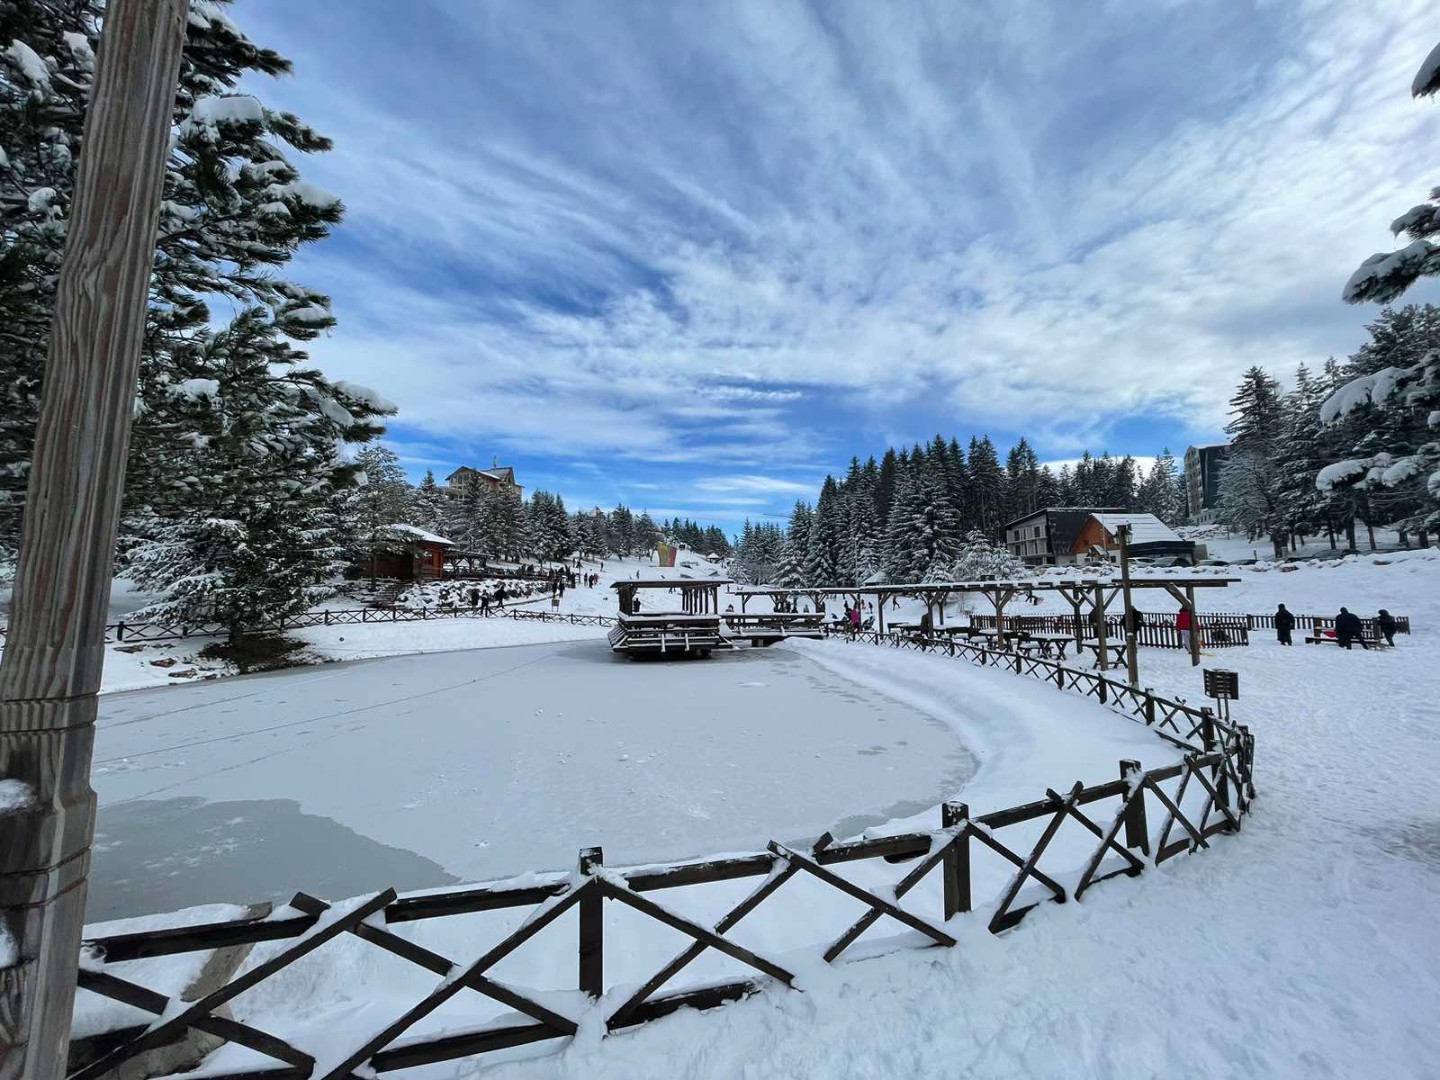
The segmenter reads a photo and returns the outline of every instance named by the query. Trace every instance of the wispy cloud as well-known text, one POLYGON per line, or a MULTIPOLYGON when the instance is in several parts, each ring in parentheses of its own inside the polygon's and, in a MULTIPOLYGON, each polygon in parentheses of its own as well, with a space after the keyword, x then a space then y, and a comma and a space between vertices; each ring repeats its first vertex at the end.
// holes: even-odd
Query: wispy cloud
POLYGON ((817 476, 882 447, 885 431, 1029 433, 1042 454, 1151 452, 1218 429, 1234 378, 1254 362, 1279 370, 1354 348, 1367 315, 1337 302, 1348 270, 1387 240, 1383 225, 1433 184, 1438 113, 1408 100, 1408 81, 1434 31, 1429 6, 1395 0, 1370 3, 843 5, 743 0, 723 5, 507 5, 428 0, 404 5, 358 0, 337 25, 330 5, 258 0, 244 10, 251 33, 296 59, 297 76, 263 92, 336 138, 337 150, 306 165, 308 175, 345 196, 350 217, 337 239, 306 254, 296 272, 335 295, 341 328, 313 351, 323 366, 378 386, 401 404, 405 432, 437 449, 461 446, 530 457, 556 478, 599 460, 621 481, 667 465, 682 488, 781 508, 817 476))

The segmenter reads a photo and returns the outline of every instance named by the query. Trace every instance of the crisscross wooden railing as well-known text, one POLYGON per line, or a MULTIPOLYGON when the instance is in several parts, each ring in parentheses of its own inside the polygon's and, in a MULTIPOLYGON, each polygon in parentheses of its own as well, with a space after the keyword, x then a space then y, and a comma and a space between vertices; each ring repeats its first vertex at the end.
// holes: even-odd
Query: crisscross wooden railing
POLYGON ((1163 738, 1185 749, 1193 750, 1199 747, 1197 740, 1208 724, 1224 729, 1230 737, 1238 737, 1238 731, 1217 718, 1211 708, 1191 706, 1182 699, 1172 700, 1160 697, 1150 688, 1140 689, 1096 671, 1069 667, 1058 661, 1017 652, 997 650, 949 637, 928 637, 916 634, 854 632, 827 625, 827 636, 845 641, 860 642, 922 652, 933 652, 969 661, 977 666, 997 668, 1052 683, 1058 688, 1092 698, 1116 712, 1144 723, 1163 738))
MULTIPOLYGON (((599 848, 582 851, 577 872, 405 897, 390 890, 334 907, 301 892, 285 910, 260 918, 88 940, 79 986, 151 1014, 156 1020, 73 1044, 71 1080, 96 1080, 194 1028, 264 1056, 270 1065, 206 1070, 208 1080, 339 1078, 368 1076, 576 1034, 582 1016, 538 1002, 535 991, 503 984, 490 973, 499 962, 575 908, 578 985, 603 1011, 606 1032, 638 1024, 686 1007, 708 1008, 772 988, 793 987, 793 965, 739 944, 729 932, 760 906, 784 904, 785 884, 800 874, 860 902, 866 910, 855 920, 832 927, 809 945, 832 964, 884 918, 913 931, 922 945, 954 947, 949 920, 976 911, 995 934, 1011 928, 1039 904, 1079 901, 1097 884, 1117 875, 1137 876, 1177 855, 1206 848, 1217 834, 1238 832, 1253 797, 1253 740, 1239 727, 1228 737, 1213 723, 1202 732, 1209 744, 1171 765, 1144 772, 1137 761, 1121 761, 1118 780, 1049 790, 1037 801, 973 817, 965 804, 945 803, 937 830, 836 843, 827 833, 806 850, 773 841, 761 852, 717 859, 625 870, 605 868, 599 848), (216 1010, 345 933, 431 972, 438 981, 419 1002, 377 1030, 356 1034, 353 1048, 321 1069, 305 1048, 216 1010), (138 959, 283 940, 287 946, 193 1002, 180 1003, 110 969, 110 965, 138 959), (606 904, 619 904, 690 939, 680 952, 639 982, 606 982, 606 904), (528 907, 532 910, 501 942, 464 965, 395 932, 395 924, 528 907), (651 892, 754 878, 759 882, 715 923, 705 925, 650 897, 651 892), (438 1007, 463 994, 475 994, 511 1009, 514 1015, 439 1034, 408 1034, 438 1007), (710 949, 748 968, 744 979, 657 992, 710 949), (861 862, 911 864, 898 881, 884 887, 858 885, 835 868, 861 862), (1094 843, 1084 856, 1056 856, 1053 840, 1068 822, 1094 843), (901 905, 924 882, 933 913, 901 905), (975 855, 998 856, 989 876, 972 873, 975 855), (1004 881, 991 895, 976 898, 976 887, 1004 881)), ((615 925, 633 934, 633 919, 615 925)))

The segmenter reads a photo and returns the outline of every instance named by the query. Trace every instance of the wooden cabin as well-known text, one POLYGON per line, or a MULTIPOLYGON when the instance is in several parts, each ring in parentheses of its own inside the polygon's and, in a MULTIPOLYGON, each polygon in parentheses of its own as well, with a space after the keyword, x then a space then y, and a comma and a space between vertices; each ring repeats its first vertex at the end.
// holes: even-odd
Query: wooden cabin
POLYGON ((1142 513, 1095 512, 1090 515, 1073 542, 1072 553, 1079 560, 1106 561, 1118 557, 1119 545, 1117 530, 1124 525, 1129 525, 1131 530, 1128 546, 1130 556, 1141 558, 1176 558, 1188 565, 1194 564, 1195 543, 1183 539, 1153 515, 1142 513))
POLYGON ((443 575, 445 554, 454 546, 454 542, 415 526, 396 524, 385 528, 386 539, 373 547, 368 566, 356 568, 371 577, 410 581, 436 580, 443 575))

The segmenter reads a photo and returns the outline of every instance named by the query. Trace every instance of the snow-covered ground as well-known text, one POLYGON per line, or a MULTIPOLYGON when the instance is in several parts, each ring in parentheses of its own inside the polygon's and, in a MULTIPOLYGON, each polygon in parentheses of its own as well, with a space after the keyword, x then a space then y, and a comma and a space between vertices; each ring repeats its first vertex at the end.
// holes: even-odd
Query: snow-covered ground
MULTIPOLYGON (((594 1011, 565 988, 574 986, 574 922, 558 924, 496 971, 583 1022, 581 1037, 496 1058, 428 1067, 414 1077, 862 1077, 975 1075, 989 1077, 1430 1077, 1440 1056, 1440 938, 1431 909, 1440 882, 1439 705, 1440 558, 1428 551, 1279 569, 1235 568, 1238 585, 1206 592, 1202 610, 1268 612, 1282 599, 1295 612, 1332 614, 1343 604, 1366 616, 1381 606, 1412 618, 1416 632, 1385 653, 1277 643, 1259 630, 1251 647, 1218 651, 1205 662, 1241 672, 1236 716, 1256 731, 1259 798, 1243 833, 1134 879, 1111 880, 1078 903, 1042 907, 1014 932, 992 938, 976 916, 952 922, 960 947, 803 968, 803 994, 778 991, 704 1015, 684 1013, 601 1042, 594 1011)), ((580 676, 522 680, 535 700, 596 675, 663 680, 657 699, 595 685, 607 715, 651 726, 640 743, 612 753, 566 709, 526 718, 502 749, 542 777, 547 801, 579 803, 609 790, 588 821, 579 808, 562 842, 528 799, 500 820, 507 832, 568 857, 580 843, 607 841, 607 863, 623 862, 628 847, 603 835, 617 782, 635 785, 639 754, 663 763, 685 791, 643 795, 650 819, 629 824, 697 854, 719 847, 757 848, 772 837, 845 827, 837 813, 881 816, 887 798, 918 803, 958 794, 980 813, 1074 781, 1110 779, 1120 756, 1163 765, 1174 753, 1145 729, 1047 685, 952 659, 832 641, 675 666, 573 663, 580 676), (733 832, 682 811, 738 754, 779 770, 746 794, 768 799, 770 787, 799 784, 826 810, 804 821, 759 815, 733 832), (863 786, 900 757, 892 733, 903 714, 915 732, 941 738, 927 714, 955 732, 915 756, 969 750, 975 775, 902 767, 903 795, 865 799, 863 786), (821 706, 773 720, 761 705, 784 692, 727 681, 754 662, 800 669, 830 688, 821 706), (558 757, 578 746, 599 778, 561 778, 558 757)), ((112 729, 102 716, 100 744, 158 733, 201 736, 135 769, 96 777, 103 805, 120 797, 282 800, 280 779, 330 790, 332 831, 315 837, 304 870, 332 843, 362 864, 386 847, 376 865, 401 873, 400 857, 432 841, 383 832, 416 794, 456 804, 469 839, 494 841, 464 786, 492 787, 508 762, 455 751, 456 729, 415 701, 397 724, 317 717, 276 732, 234 733, 292 708, 285 684, 388 716, 382 687, 346 687, 356 673, 443 661, 487 672, 502 656, 604 648, 595 643, 334 667, 147 695, 171 715, 112 729), (376 783, 324 750, 350 741, 394 767, 395 783, 376 783), (441 729, 445 776, 421 785, 420 737, 441 729), (191 694, 227 697, 191 712, 191 694), (343 847, 342 832, 370 840, 363 849, 343 847)), ((326 1056, 396 1017, 434 986, 434 979, 354 939, 343 939, 237 1002, 237 1015, 326 1056)), ((738 938, 796 964, 801 946, 833 936, 859 909, 832 892, 796 882, 797 899, 752 914, 738 938)), ((675 951, 679 936, 640 933, 607 904, 607 979, 640 979, 675 951)), ((405 924, 403 933, 460 960, 478 955, 526 913, 405 924)), ((1178 652, 1142 650, 1142 684, 1199 700, 1199 675, 1178 652)), ((465 994, 416 1031, 478 1024, 500 1008, 465 994)), ((735 883, 664 901, 710 919, 750 886, 735 883)), ((457 852, 423 855, 450 877, 472 876, 457 852)), ((687 970, 686 980, 734 973, 709 955, 687 970)), ((855 879, 878 888, 897 868, 855 866, 855 879)), ((921 888, 905 902, 932 916, 937 898, 921 888)), ((210 835, 220 848, 244 825, 225 820, 210 835)), ((539 869, 553 860, 526 858, 504 872, 539 869)), ((907 820, 936 824, 929 806, 907 820)), ((401 676, 396 694, 423 690, 401 676)), ((251 890, 214 899, 251 900, 251 890)), ((257 948, 254 964, 280 946, 257 948)))

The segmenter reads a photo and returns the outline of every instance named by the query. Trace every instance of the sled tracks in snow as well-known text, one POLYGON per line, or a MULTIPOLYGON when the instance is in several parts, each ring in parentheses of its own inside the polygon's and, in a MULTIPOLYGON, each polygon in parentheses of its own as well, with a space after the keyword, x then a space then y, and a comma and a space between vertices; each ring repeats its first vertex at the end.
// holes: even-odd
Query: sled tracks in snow
MULTIPOLYGON (((550 874, 408 897, 389 890, 336 906, 299 892, 287 906, 261 917, 88 940, 79 978, 81 988, 147 1012, 154 1018, 71 1043, 71 1080, 99 1080, 129 1062, 202 1035, 208 1049, 228 1042, 253 1052, 227 1067, 211 1061, 206 1080, 341 1078, 373 1075, 574 1035, 600 1009, 607 1033, 653 1020, 684 1007, 707 1009, 763 991, 784 992, 795 982, 791 955, 817 951, 826 963, 836 963, 875 925, 898 924, 908 934, 868 941, 851 956, 911 947, 954 947, 957 916, 984 919, 990 932, 1006 932, 1040 904, 1080 901, 1095 885, 1118 876, 1138 876, 1176 856, 1201 851, 1218 835, 1238 832, 1253 800, 1253 741, 1245 730, 1149 696, 1130 704, 1155 711, 1151 725, 1186 751, 1178 763, 1145 771, 1137 761, 1120 761, 1117 780, 1048 790, 1034 802, 974 816, 966 804, 946 803, 934 830, 838 843, 828 833, 806 848, 774 842, 753 854, 630 869, 605 867, 599 848, 583 850, 573 875, 550 874), (228 1003, 346 934, 434 974, 435 987, 415 1005, 357 1040, 341 1061, 330 1051, 323 1067, 303 1048, 228 1014, 228 1003), (823 938, 774 958, 745 945, 731 932, 756 909, 788 904, 787 882, 802 877, 860 903, 863 915, 831 926, 823 938), (178 1001, 143 985, 144 965, 115 965, 184 953, 214 953, 283 940, 284 947, 193 1001, 178 1001), (492 971, 501 961, 540 935, 565 935, 576 956, 577 986, 591 1000, 582 1018, 571 994, 544 994, 498 981, 492 971), (606 909, 616 904, 641 917, 614 921, 609 930, 622 957, 632 953, 627 937, 657 922, 689 939, 684 948, 642 981, 606 982, 606 909), (402 924, 439 918, 493 918, 500 912, 510 932, 476 960, 460 963, 407 937, 402 924), (756 883, 715 922, 701 921, 653 898, 659 892, 755 879, 756 883), (448 1002, 476 994, 511 1010, 510 1015, 457 1030, 452 1006, 442 1032, 424 1020, 448 1002), (660 994, 690 964, 712 949, 745 970, 744 978, 703 982, 660 994)), ((816 922, 813 894, 804 908, 806 926, 816 922)))

